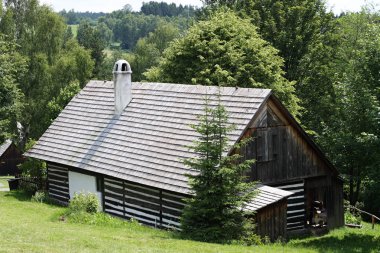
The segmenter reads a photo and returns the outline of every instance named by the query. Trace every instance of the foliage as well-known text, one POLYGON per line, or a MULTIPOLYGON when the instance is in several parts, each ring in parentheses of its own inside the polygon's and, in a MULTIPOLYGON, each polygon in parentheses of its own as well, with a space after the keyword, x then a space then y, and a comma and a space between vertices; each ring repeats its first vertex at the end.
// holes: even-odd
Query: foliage
POLYGON ((157 28, 164 23, 169 23, 179 28, 180 32, 186 30, 188 26, 192 19, 189 19, 181 16, 177 17, 163 17, 150 15, 146 15, 139 13, 132 13, 128 11, 120 10, 111 13, 106 16, 99 19, 98 24, 104 23, 112 31, 113 37, 113 42, 118 42, 121 44, 121 48, 125 50, 133 50, 138 40, 141 38, 147 37, 149 33, 153 32, 157 28))
POLYGON ((32 196, 31 200, 32 202, 43 203, 51 203, 52 201, 48 195, 48 192, 42 191, 36 191, 34 195, 32 196))
POLYGON ((319 140, 328 152, 334 163, 346 177, 349 183, 349 190, 348 194, 351 205, 355 205, 363 188, 363 184, 369 177, 380 173, 378 165, 380 160, 379 139, 380 130, 379 75, 380 67, 374 61, 373 55, 380 55, 380 28, 377 15, 364 9, 359 13, 352 13, 344 16, 339 19, 338 33, 340 44, 336 51, 338 56, 334 63, 333 69, 335 73, 334 80, 336 114, 332 115, 334 120, 324 127, 324 131, 319 140))
POLYGON ((250 19, 252 23, 258 27, 258 31, 261 36, 278 50, 280 55, 285 59, 284 67, 285 75, 288 80, 298 80, 300 62, 312 47, 321 31, 326 32, 326 26, 329 20, 333 18, 333 14, 326 11, 325 2, 322 0, 293 0, 289 1, 267 0, 249 0, 237 1, 215 0, 206 0, 205 3, 213 8, 217 8, 221 6, 227 6, 234 10, 242 16, 250 19))
POLYGON ((143 74, 146 70, 155 65, 158 64, 159 60, 162 55, 163 51, 168 47, 169 43, 180 36, 179 29, 171 23, 161 22, 153 32, 149 33, 147 37, 139 39, 133 51, 134 56, 131 64, 133 67, 133 79, 139 81, 143 80, 144 78, 143 74))
POLYGON ((206 85, 239 86, 244 87, 267 88, 273 89, 274 92, 296 117, 299 111, 298 100, 294 93, 294 83, 288 81, 284 78, 282 68, 283 60, 277 55, 278 51, 260 37, 254 27, 249 20, 238 18, 232 11, 224 10, 215 12, 208 20, 199 22, 191 27, 186 35, 170 44, 158 66, 152 68, 145 74, 148 80, 155 81, 179 83, 196 83, 206 85))
POLYGON ((243 162, 239 162, 241 158, 240 154, 226 155, 229 150, 228 141, 228 133, 233 129, 233 125, 228 124, 228 116, 226 110, 220 103, 220 96, 218 104, 214 109, 210 105, 210 98, 206 98, 204 114, 199 117, 199 122, 191 127, 201 136, 190 148, 197 156, 184 161, 184 164, 198 172, 188 176, 190 185, 194 195, 187 200, 187 204, 183 212, 181 222, 182 234, 186 237, 201 241, 218 242, 229 242, 247 237, 249 233, 253 231, 253 225, 252 221, 246 218, 243 208, 244 204, 252 198, 255 192, 253 190, 254 183, 247 183, 243 175, 245 171, 249 169, 253 161, 249 160, 243 162))
POLYGON ((72 9, 68 11, 66 11, 65 9, 59 12, 59 14, 63 17, 64 17, 67 24, 72 25, 78 24, 83 20, 90 20, 94 22, 100 18, 106 15, 106 13, 100 12, 77 12, 72 9))
MULTIPOLYGON (((26 158, 26 159, 19 167, 23 175, 33 177, 42 178, 46 178, 47 171, 47 167, 45 162, 37 159, 31 158, 26 158)), ((36 141, 32 139, 29 139, 25 147, 25 151, 27 151, 35 145, 36 141)))
POLYGON ((23 107, 23 100, 22 102, 23 95, 20 90, 20 84, 19 82, 26 72, 26 59, 21 56, 16 50, 18 46, 13 41, 9 42, 5 40, 5 36, 0 33, 0 110, 0 143, 3 143, 6 139, 18 137, 17 122, 20 119, 23 107))
POLYGON ((84 20, 79 24, 77 34, 77 39, 79 44, 87 49, 91 50, 91 55, 95 62, 94 74, 97 74, 100 66, 104 58, 103 50, 105 49, 106 45, 109 41, 107 41, 107 36, 105 29, 108 28, 100 25, 97 27, 93 27, 88 20, 84 20))
POLYGON ((165 2, 160 2, 150 1, 148 2, 144 2, 142 3, 141 12, 147 15, 167 16, 170 17, 182 15, 183 16, 190 17, 195 15, 196 10, 193 6, 189 5, 182 6, 181 4, 178 6, 174 3, 169 4, 165 2))
POLYGON ((79 193, 75 193, 73 198, 70 201, 68 210, 68 214, 73 213, 78 213, 85 212, 83 213, 93 214, 99 212, 100 206, 99 201, 97 197, 94 193, 87 193, 81 192, 79 193))
MULTIPOLYGON (((41 126, 41 129, 47 129, 50 125, 64 108, 71 100, 80 90, 81 88, 78 82, 75 81, 70 83, 66 86, 60 89, 59 94, 51 100, 48 103, 45 111, 43 120, 40 122, 41 126)), ((68 59, 76 59, 72 57, 68 59)))
MULTIPOLYGON (((71 43, 67 41, 65 35, 66 27, 62 18, 45 5, 41 6, 37 0, 6 0, 3 15, 0 19, 0 32, 5 33, 7 40, 22 45, 14 48, 14 56, 20 55, 28 65, 20 64, 18 68, 19 73, 17 82, 24 98, 23 103, 25 105, 21 111, 20 123, 21 139, 21 148, 23 148, 28 138, 32 137, 37 139, 45 130, 40 123, 44 116, 45 109, 48 102, 52 97, 56 96, 60 88, 67 85, 66 80, 72 81, 77 80, 84 82, 89 77, 87 73, 92 69, 85 56, 88 51, 81 51, 71 43), (75 70, 71 69, 67 72, 62 72, 61 68, 63 59, 65 56, 71 59, 64 62, 76 63, 75 70), (22 75, 21 69, 26 71, 27 75, 22 75), (72 78, 66 78, 69 74, 72 78)), ((12 131, 16 131, 15 125, 12 131)), ((20 57, 15 57, 15 59, 20 59, 20 57)))
POLYGON ((94 66, 94 62, 91 58, 90 51, 85 49, 74 40, 69 40, 58 56, 54 64, 50 66, 44 63, 43 56, 41 56, 42 64, 39 69, 41 73, 40 84, 40 89, 36 89, 34 95, 30 104, 32 104, 35 111, 31 112, 33 116, 30 123, 30 128, 33 130, 30 137, 39 138, 45 131, 53 119, 61 112, 56 110, 60 108, 63 109, 66 104, 70 101, 70 96, 74 97, 75 86, 83 87, 90 77, 91 77, 94 66), (56 103, 61 103, 54 108, 53 108, 56 103), (35 98, 40 98, 37 102, 35 98))
POLYGON ((54 65, 51 66, 52 74, 52 78, 54 81, 54 96, 58 94, 58 91, 73 82, 79 82, 80 87, 83 87, 92 76, 93 71, 96 63, 94 61, 91 57, 91 51, 80 45, 73 39, 68 41, 62 51, 54 65))
POLYGON ((362 220, 360 215, 356 215, 348 211, 344 213, 345 220, 345 224, 358 224, 358 225, 360 224, 362 220))
POLYGON ((380 188, 380 180, 378 179, 376 180, 371 180, 365 188, 363 192, 363 198, 364 206, 365 210, 377 216, 378 217, 380 217, 380 194, 379 196, 380 188))

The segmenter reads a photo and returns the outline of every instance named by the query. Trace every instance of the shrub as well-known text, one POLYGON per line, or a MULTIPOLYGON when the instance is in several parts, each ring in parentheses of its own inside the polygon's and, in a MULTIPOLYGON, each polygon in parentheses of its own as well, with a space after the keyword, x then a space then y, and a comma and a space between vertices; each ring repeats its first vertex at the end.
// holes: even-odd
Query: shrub
POLYGON ((20 180, 19 183, 19 189, 20 189, 29 194, 34 195, 38 190, 38 188, 36 184, 32 184, 29 182, 22 180, 20 180))
POLYGON ((69 207, 69 211, 70 213, 74 213, 83 212, 91 214, 97 213, 99 210, 99 201, 97 197, 94 193, 86 193, 80 192, 82 193, 75 193, 73 198, 70 202, 69 207))
POLYGON ((47 192, 42 191, 38 191, 32 196, 31 200, 32 202, 45 203, 51 203, 51 201, 47 193, 47 192))
POLYGON ((361 223, 362 219, 360 215, 354 214, 348 211, 346 211, 345 214, 345 223, 348 224, 357 224, 359 225, 361 223))

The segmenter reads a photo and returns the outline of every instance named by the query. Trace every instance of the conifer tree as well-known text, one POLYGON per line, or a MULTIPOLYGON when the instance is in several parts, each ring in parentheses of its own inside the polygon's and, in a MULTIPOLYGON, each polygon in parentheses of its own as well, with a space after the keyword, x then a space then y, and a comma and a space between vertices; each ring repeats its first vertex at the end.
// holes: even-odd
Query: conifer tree
MULTIPOLYGON (((197 175, 189 175, 189 182, 193 192, 193 196, 187 200, 187 205, 184 210, 182 217, 182 232, 185 237, 200 241, 219 242, 229 242, 233 240, 239 240, 244 238, 253 231, 253 224, 247 219, 243 208, 244 204, 254 196, 254 183, 247 183, 244 174, 253 162, 251 159, 240 163, 241 157, 236 151, 234 155, 226 156, 229 150, 228 141, 228 133, 235 127, 228 123, 228 116, 224 107, 220 102, 220 95, 218 106, 211 107, 210 102, 210 98, 206 98, 205 105, 204 114, 199 117, 199 122, 191 127, 201 135, 190 148, 198 156, 184 161, 186 165, 199 172, 197 175)), ((245 145, 244 140, 242 145, 234 147, 237 151, 243 145, 245 145)))

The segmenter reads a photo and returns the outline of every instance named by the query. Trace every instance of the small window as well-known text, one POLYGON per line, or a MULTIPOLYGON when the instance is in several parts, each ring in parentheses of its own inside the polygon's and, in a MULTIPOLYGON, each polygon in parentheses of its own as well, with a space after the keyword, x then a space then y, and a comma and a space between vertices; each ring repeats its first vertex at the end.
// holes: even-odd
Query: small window
POLYGON ((267 135, 268 135, 266 130, 262 131, 263 130, 258 130, 257 133, 257 161, 260 162, 268 161, 268 140, 267 135))

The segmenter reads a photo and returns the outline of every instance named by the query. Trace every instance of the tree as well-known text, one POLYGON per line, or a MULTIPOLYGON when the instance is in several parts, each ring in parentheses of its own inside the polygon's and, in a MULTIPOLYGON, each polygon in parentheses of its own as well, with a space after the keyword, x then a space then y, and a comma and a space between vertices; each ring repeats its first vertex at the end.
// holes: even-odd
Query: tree
POLYGON ((58 95, 48 102, 46 111, 44 115, 44 121, 40 123, 44 124, 44 129, 47 129, 50 125, 64 108, 71 100, 81 89, 81 88, 78 82, 72 82, 68 84, 70 85, 64 86, 66 87, 61 88, 58 95))
POLYGON ((106 43, 103 38, 101 33, 100 32, 97 28, 92 26, 88 20, 84 20, 78 25, 77 39, 80 45, 84 46, 87 49, 91 50, 91 55, 95 62, 94 74, 98 74, 99 70, 101 64, 104 59, 104 55, 103 50, 105 49, 106 43))
POLYGON ((242 87, 271 88, 296 117, 299 111, 298 100, 294 93, 294 83, 290 82, 283 77, 284 73, 282 69, 283 61, 278 55, 278 51, 260 37, 255 28, 248 20, 237 17, 233 12, 226 10, 214 12, 209 20, 202 21, 192 26, 184 37, 174 41, 164 53, 163 57, 158 66, 152 68, 145 73, 147 80, 178 83, 195 83, 207 85, 237 86, 242 87))
POLYGON ((240 163, 241 157, 238 153, 226 157, 228 151, 228 133, 233 129, 232 125, 228 124, 228 116, 225 108, 220 104, 220 95, 217 107, 211 107, 210 102, 210 98, 206 98, 205 105, 204 114, 199 117, 199 122, 191 127, 201 136, 190 148, 197 156, 193 158, 185 160, 186 165, 198 172, 196 175, 189 175, 189 183, 194 194, 188 201, 183 213, 181 221, 181 225, 183 235, 190 238, 201 241, 218 242, 229 242, 233 240, 239 240, 245 237, 253 231, 252 224, 246 217, 243 208, 244 204, 254 196, 253 183, 247 183, 243 175, 250 167, 253 161, 249 160, 240 163))
POLYGON ((213 8, 217 8, 221 6, 227 6, 234 10, 242 16, 250 19, 252 23, 258 27, 259 34, 281 52, 278 53, 285 59, 284 67, 285 75, 288 80, 298 80, 300 61, 311 50, 310 46, 321 32, 325 32, 326 26, 333 17, 333 14, 326 11, 325 2, 322 0, 292 0, 288 1, 272 0, 247 0, 237 1, 215 0, 206 0, 205 3, 213 8))
POLYGON ((22 100, 23 96, 19 88, 19 82, 26 72, 26 59, 16 52, 17 46, 14 42, 9 42, 4 39, 4 35, 0 34, 0 110, 0 143, 4 143, 5 139, 18 137, 17 124, 21 117, 21 113, 23 108, 23 104, 22 100))
POLYGON ((46 68, 48 69, 43 69, 39 72, 36 70, 33 72, 44 74, 46 79, 44 82, 42 76, 37 79, 43 81, 38 85, 42 85, 39 89, 35 89, 35 93, 32 101, 29 101, 29 104, 33 105, 34 110, 29 115, 33 116, 29 124, 32 131, 30 133, 30 137, 37 139, 46 131, 51 122, 45 118, 51 116, 49 105, 51 99, 60 95, 62 89, 71 88, 71 83, 75 83, 83 87, 92 75, 92 73, 94 66, 94 62, 91 58, 90 51, 79 45, 75 39, 68 41, 65 48, 63 48, 54 65, 50 66, 42 62, 40 68, 46 68), (46 86, 47 82, 51 85, 46 86))
MULTIPOLYGON (((285 77, 291 81, 295 81, 295 92, 303 109, 299 119, 311 135, 317 135, 322 133, 324 124, 330 124, 336 111, 334 106, 335 96, 333 85, 334 79, 333 65, 336 57, 336 49, 339 42, 336 35, 336 20, 332 12, 326 11, 325 0, 291 0, 287 1, 273 0, 247 0, 237 1, 215 0, 206 0, 206 10, 227 6, 243 17, 249 18, 252 24, 258 26, 258 33, 273 46, 279 50, 279 54, 284 60, 283 68, 285 77)), ((204 10, 206 17, 208 12, 204 10)))
POLYGON ((180 36, 179 29, 171 23, 163 22, 159 22, 157 28, 146 37, 139 39, 133 51, 134 56, 131 63, 134 67, 133 66, 134 79, 139 81, 144 80, 143 73, 153 66, 158 64, 159 60, 163 53, 163 52, 168 46, 171 41, 180 36))
POLYGON ((335 81, 334 86, 336 97, 335 107, 337 112, 330 124, 325 126, 324 131, 319 140, 328 152, 334 163, 349 181, 347 194, 351 205, 355 205, 359 199, 365 182, 375 179, 374 175, 379 174, 380 152, 379 148, 380 125, 379 121, 380 109, 380 90, 379 75, 380 69, 376 55, 380 55, 380 28, 377 15, 364 8, 360 13, 349 13, 338 20, 338 33, 340 44, 337 50, 337 57, 333 65, 334 77, 335 81))
POLYGON ((49 93, 52 89, 50 67, 55 61, 60 52, 63 41, 63 36, 65 29, 65 25, 62 18, 56 14, 47 6, 40 6, 37 0, 7 0, 5 3, 5 10, 4 15, 5 19, 1 18, 0 25, 3 32, 5 32, 9 41, 13 41, 22 46, 16 49, 19 54, 26 59, 28 64, 24 67, 28 74, 20 77, 22 77, 19 87, 23 94, 25 107, 20 118, 21 130, 21 148, 23 148, 28 138, 30 133, 34 134, 34 130, 30 126, 33 124, 39 126, 38 121, 41 119, 39 115, 43 114, 44 108, 49 98, 49 93))

